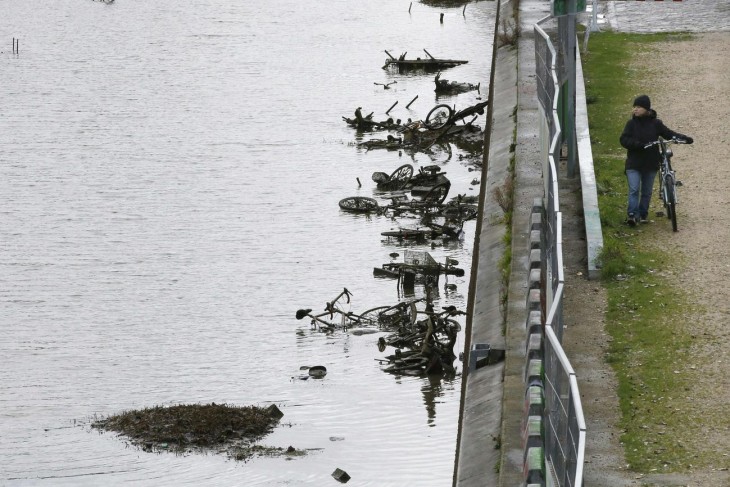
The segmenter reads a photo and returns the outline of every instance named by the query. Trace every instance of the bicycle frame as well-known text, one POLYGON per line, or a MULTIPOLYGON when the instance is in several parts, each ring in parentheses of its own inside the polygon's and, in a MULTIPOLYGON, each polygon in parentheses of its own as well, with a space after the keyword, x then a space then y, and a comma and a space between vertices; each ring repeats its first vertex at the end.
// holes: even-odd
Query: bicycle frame
POLYGON ((671 165, 671 159, 673 156, 673 152, 669 145, 676 143, 684 143, 676 139, 666 140, 660 137, 657 141, 647 145, 644 147, 648 148, 654 145, 658 145, 661 159, 659 170, 660 180, 660 187, 659 191, 666 213, 667 218, 671 220, 673 232, 678 231, 677 221, 676 206, 678 203, 678 197, 676 188, 679 184, 676 178, 676 174, 671 165))

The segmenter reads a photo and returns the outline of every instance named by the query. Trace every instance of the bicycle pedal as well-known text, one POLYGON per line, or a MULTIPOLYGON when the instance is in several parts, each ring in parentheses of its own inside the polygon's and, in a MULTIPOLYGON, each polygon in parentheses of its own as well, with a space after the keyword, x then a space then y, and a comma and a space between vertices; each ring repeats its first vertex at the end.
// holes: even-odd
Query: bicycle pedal
POLYGON ((675 186, 683 186, 683 185, 682 181, 678 180, 676 181, 675 182, 675 186))

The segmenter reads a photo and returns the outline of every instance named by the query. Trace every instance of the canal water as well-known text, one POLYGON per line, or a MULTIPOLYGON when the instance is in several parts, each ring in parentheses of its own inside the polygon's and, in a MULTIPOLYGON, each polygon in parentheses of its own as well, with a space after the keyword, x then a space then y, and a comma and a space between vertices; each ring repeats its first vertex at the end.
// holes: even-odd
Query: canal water
MULTIPOLYGON (((336 203, 345 196, 373 196, 372 172, 390 172, 403 164, 441 166, 452 182, 451 194, 477 195, 479 173, 466 153, 451 144, 417 155, 356 146, 374 135, 357 133, 342 120, 358 107, 376 118, 423 119, 434 104, 445 103, 462 108, 486 99, 496 4, 486 1, 448 7, 404 0, 265 1, 163 0, 3 0, 0 18, 0 389, 0 485, 85 486, 107 485, 316 486, 336 484, 330 475, 338 467, 348 472, 351 486, 443 486, 451 483, 456 442, 461 376, 442 378, 395 376, 382 371, 376 334, 322 333, 294 317, 299 308, 319 310, 345 287, 353 294, 349 309, 356 312, 409 299, 393 280, 374 279, 373 270, 407 248, 383 241, 380 232, 418 222, 343 213, 336 203), (309 451, 299 459, 255 458, 243 464, 215 454, 178 455, 145 453, 113 434, 90 428, 94 419, 133 409, 164 405, 214 402, 235 405, 277 405, 284 413, 281 424, 260 444, 309 451), (466 59, 470 63, 444 71, 441 78, 480 85, 482 90, 436 99, 432 74, 400 74, 382 69, 387 54, 425 57, 424 49, 436 57, 466 59), (301 366, 325 365, 327 377, 307 380, 301 366)), ((475 223, 471 221, 462 241, 425 248, 439 261, 455 257, 467 275, 440 280, 435 306, 465 306, 475 223)))

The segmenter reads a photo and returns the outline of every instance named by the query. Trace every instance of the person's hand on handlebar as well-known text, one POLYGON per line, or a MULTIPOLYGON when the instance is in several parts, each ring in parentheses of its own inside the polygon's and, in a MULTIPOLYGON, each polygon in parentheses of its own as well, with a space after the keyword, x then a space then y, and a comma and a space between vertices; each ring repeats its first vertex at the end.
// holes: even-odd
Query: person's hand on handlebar
MULTIPOLYGON (((692 137, 688 136, 684 136, 680 137, 675 137, 671 139, 665 141, 665 142, 682 144, 693 144, 694 141, 692 137)), ((662 141, 658 140, 644 145, 644 149, 648 149, 655 145, 659 145, 662 141)))

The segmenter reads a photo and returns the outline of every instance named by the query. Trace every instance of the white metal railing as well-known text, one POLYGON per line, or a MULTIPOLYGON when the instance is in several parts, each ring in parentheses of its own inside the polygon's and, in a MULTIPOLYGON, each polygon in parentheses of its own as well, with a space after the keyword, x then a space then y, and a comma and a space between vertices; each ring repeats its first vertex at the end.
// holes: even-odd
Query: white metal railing
POLYGON ((541 230, 542 272, 544 299, 544 348, 543 355, 544 377, 544 446, 546 473, 550 478, 549 485, 579 487, 583 485, 583 472, 586 435, 586 426, 575 373, 561 345, 563 334, 563 298, 564 280, 562 246, 562 216, 559 205, 557 163, 560 159, 561 141, 561 126, 557 110, 560 91, 558 66, 562 66, 552 42, 540 25, 548 17, 535 24, 536 73, 538 97, 541 108, 542 125, 548 126, 548 142, 541 145, 548 148, 543 155, 543 175, 545 182, 545 194, 541 230))

